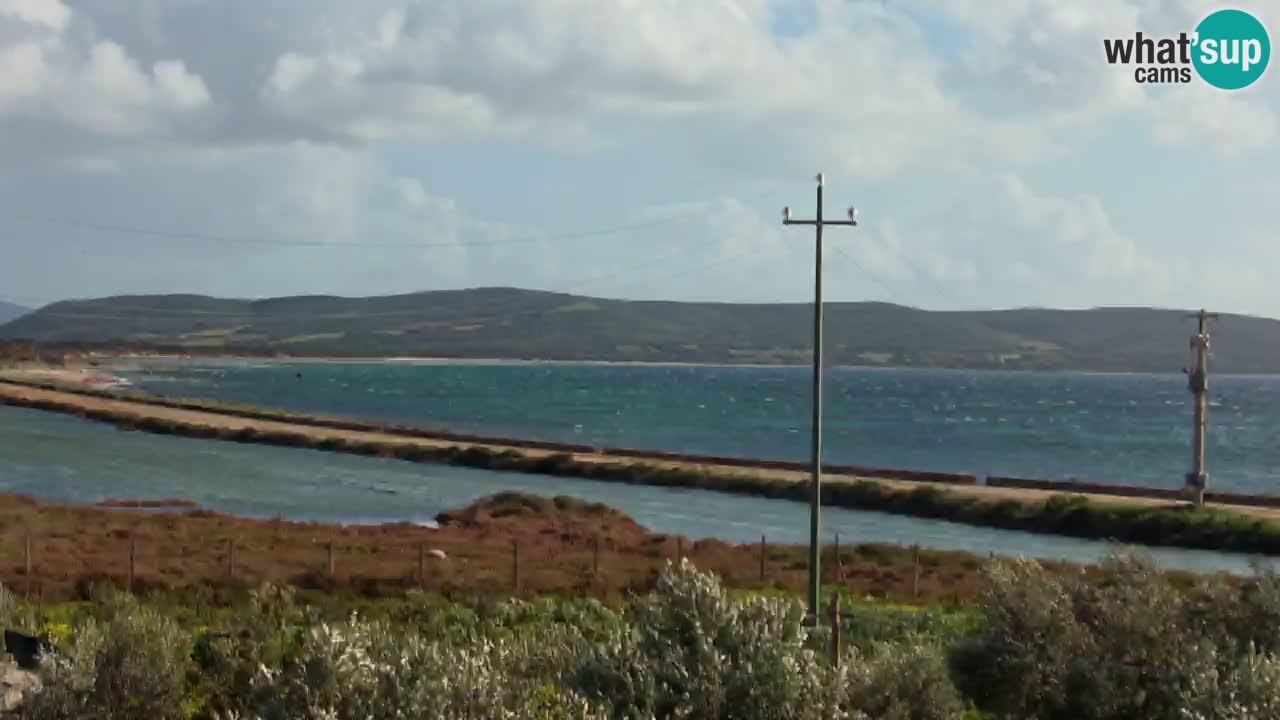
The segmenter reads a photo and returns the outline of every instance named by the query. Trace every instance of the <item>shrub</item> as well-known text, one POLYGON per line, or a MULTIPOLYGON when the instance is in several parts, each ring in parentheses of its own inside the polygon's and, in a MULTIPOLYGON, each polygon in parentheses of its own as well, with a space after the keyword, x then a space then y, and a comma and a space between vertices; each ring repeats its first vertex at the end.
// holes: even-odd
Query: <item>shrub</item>
POLYGON ((1251 645, 1240 658, 1233 662, 1230 670, 1223 672, 1216 671, 1216 662, 1193 675, 1189 686, 1183 696, 1182 715, 1187 720, 1249 720, 1280 717, 1280 661, 1273 655, 1258 653, 1251 645))
POLYGON ((1181 592, 1144 557, 1114 553, 1104 562, 1099 580, 1089 582, 1082 573, 1052 576, 1034 562, 998 562, 988 570, 985 631, 973 642, 956 646, 952 654, 952 668, 963 689, 986 709, 1001 716, 1056 719, 1109 720, 1127 718, 1185 718, 1189 712, 1205 718, 1252 717, 1250 708, 1269 709, 1280 703, 1280 675, 1271 656, 1256 650, 1254 638, 1266 637, 1273 644, 1277 612, 1274 578, 1260 577, 1253 591, 1239 594, 1225 582, 1181 592))
POLYGON ((589 655, 579 667, 574 680, 586 696, 609 701, 616 717, 763 718, 833 718, 848 717, 840 707, 837 681, 808 646, 803 607, 792 598, 752 598, 741 602, 729 599, 714 576, 696 571, 686 559, 678 566, 668 565, 659 578, 654 592, 636 603, 632 628, 617 635, 606 647, 589 655))
POLYGON ((335 720, 376 720, 409 717, 477 717, 566 719, 603 717, 587 701, 571 691, 557 691, 556 684, 537 677, 549 668, 537 661, 564 647, 543 637, 540 642, 496 641, 482 636, 460 644, 440 643, 383 623, 366 623, 354 618, 341 625, 318 624, 308 631, 298 652, 276 669, 261 665, 245 702, 226 716, 269 719, 328 718, 335 720))
MULTIPOLYGON (((1241 588, 1217 577, 1176 583, 1141 557, 1116 553, 1097 571, 1050 571, 1032 561, 994 561, 985 570, 987 585, 980 614, 861 605, 845 619, 850 647, 836 668, 825 660, 826 633, 808 628, 802 604, 789 595, 727 594, 716 577, 696 570, 686 561, 665 567, 652 591, 618 612, 595 600, 492 601, 465 608, 418 593, 375 622, 356 616, 332 624, 295 603, 291 591, 267 585, 252 593, 250 607, 221 616, 214 631, 201 626, 190 643, 173 621, 125 596, 112 595, 90 609, 40 669, 45 689, 22 709, 27 718, 279 718, 373 719, 415 717, 694 719, 952 720, 986 718, 1229 720, 1280 717, 1280 579, 1264 572, 1241 588)), ((18 620, 24 611, 0 591, 0 616, 18 620)))
POLYGON ((25 717, 42 720, 73 718, 112 720, 119 718, 175 718, 181 716, 185 672, 190 649, 188 638, 173 621, 138 603, 128 596, 116 595, 110 600, 105 623, 89 619, 77 627, 71 647, 42 656, 41 676, 44 688, 23 708, 25 717))
POLYGON ((959 716, 965 707, 949 676, 945 655, 938 647, 923 642, 908 642, 903 644, 879 643, 866 656, 854 649, 850 652, 844 664, 848 668, 846 686, 848 705, 877 720, 950 720, 959 716))

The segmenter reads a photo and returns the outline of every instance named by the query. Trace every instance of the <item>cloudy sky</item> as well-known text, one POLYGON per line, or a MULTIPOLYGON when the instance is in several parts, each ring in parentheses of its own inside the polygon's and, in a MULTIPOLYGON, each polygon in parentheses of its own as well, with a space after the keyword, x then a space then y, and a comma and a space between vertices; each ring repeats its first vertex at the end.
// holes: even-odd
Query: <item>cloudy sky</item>
MULTIPOLYGON (((781 226, 781 206, 812 215, 814 173, 826 173, 829 215, 856 203, 862 226, 828 232, 828 299, 877 299, 930 308, 1129 305, 1199 307, 1280 316, 1280 227, 1274 205, 1280 194, 1280 83, 1274 68, 1252 88, 1228 94, 1197 83, 1150 89, 1104 61, 1102 38, 1187 31, 1219 3, 1191 0, 0 0, 0 297, 30 305, 60 298, 143 292, 189 292, 246 297, 312 293, 355 295, 504 284, 628 298, 802 301, 812 293, 812 232, 781 226)), ((1241 0, 1241 6, 1280 28, 1280 1, 1241 0)))

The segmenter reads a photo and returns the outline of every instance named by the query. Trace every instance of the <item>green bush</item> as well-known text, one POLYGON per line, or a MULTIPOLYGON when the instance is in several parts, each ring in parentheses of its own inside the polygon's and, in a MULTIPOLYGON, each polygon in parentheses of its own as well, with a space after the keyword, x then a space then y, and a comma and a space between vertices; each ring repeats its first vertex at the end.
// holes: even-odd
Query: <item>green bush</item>
POLYGON ((866 655, 856 650, 851 651, 843 664, 849 668, 846 678, 848 705, 878 720, 950 720, 961 715, 965 706, 950 678, 945 654, 936 646, 925 642, 909 641, 904 643, 879 643, 866 655))
POLYGON ((22 709, 24 717, 40 720, 82 719, 91 720, 113 720, 129 718, 178 718, 183 716, 184 678, 190 654, 189 636, 170 619, 124 595, 116 595, 109 600, 106 621, 87 620, 77 627, 70 647, 42 657, 41 675, 44 689, 22 709))
MULTIPOLYGON (((593 599, 488 601, 467 607, 419 593, 371 617, 325 613, 300 605, 289 589, 265 586, 250 594, 249 606, 227 611, 191 632, 157 610, 119 594, 79 608, 56 653, 42 659, 43 691, 22 710, 27 718, 200 718, 243 719, 456 717, 740 720, 804 718, 910 720, 1121 720, 1239 720, 1280 717, 1280 579, 1266 571, 1244 583, 1206 576, 1189 581, 1160 573, 1143 557, 1116 553, 1097 570, 1049 570, 1034 561, 994 561, 985 568, 986 590, 980 610, 963 613, 849 602, 843 624, 846 649, 838 665, 828 661, 828 632, 807 626, 803 604, 789 594, 726 592, 717 578, 682 562, 661 571, 654 590, 615 609, 593 599)), ((0 592, 0 614, 16 623, 30 610, 0 592)))
POLYGON ((984 631, 972 642, 956 645, 951 656, 953 673, 962 689, 985 709, 1001 717, 1032 717, 1047 720, 1120 720, 1126 718, 1275 717, 1271 714, 1249 715, 1253 710, 1280 707, 1280 675, 1273 656, 1257 649, 1259 640, 1274 648, 1277 611, 1275 577, 1259 577, 1252 590, 1240 592, 1220 580, 1181 592, 1145 558, 1128 554, 1113 554, 1102 566, 1100 579, 1090 580, 1083 573, 1051 574, 1032 561, 998 562, 989 568, 984 631))

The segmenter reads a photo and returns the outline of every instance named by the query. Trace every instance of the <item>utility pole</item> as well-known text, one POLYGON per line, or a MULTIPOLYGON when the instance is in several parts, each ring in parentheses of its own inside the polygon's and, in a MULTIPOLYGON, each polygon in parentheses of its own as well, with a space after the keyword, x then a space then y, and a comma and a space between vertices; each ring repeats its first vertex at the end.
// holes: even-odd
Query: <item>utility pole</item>
POLYGON ((1217 313, 1208 313, 1203 309, 1189 317, 1198 320, 1198 332, 1190 338, 1190 349, 1193 355, 1193 367, 1187 370, 1189 390, 1194 394, 1194 406, 1192 444, 1192 461, 1191 470, 1186 476, 1186 490, 1195 506, 1202 506, 1207 482, 1204 453, 1207 403, 1208 369, 1207 364, 1210 345, 1210 339, 1207 330, 1207 320, 1219 318, 1217 313))
POLYGON ((822 398, 822 342, 823 320, 822 279, 822 234, 824 226, 857 226, 857 210, 849 207, 847 220, 825 220, 823 216, 823 176, 820 172, 816 177, 816 212, 813 220, 792 220, 790 208, 786 207, 783 212, 784 225, 811 225, 815 227, 815 285, 814 308, 812 428, 811 486, 808 603, 811 623, 816 626, 820 621, 819 607, 820 577, 820 537, 822 398))

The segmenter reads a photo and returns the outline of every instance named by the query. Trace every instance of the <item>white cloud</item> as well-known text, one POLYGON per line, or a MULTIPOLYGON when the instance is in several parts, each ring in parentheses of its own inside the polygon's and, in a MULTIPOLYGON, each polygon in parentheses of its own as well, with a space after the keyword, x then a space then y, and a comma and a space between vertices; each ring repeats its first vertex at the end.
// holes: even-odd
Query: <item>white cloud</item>
POLYGON ((1276 116, 1258 96, 1243 96, 1226 93, 1207 87, 1187 87, 1166 94, 1149 104, 1147 111, 1155 137, 1161 143, 1173 145, 1207 145, 1223 155, 1231 156, 1273 147, 1280 132, 1276 116))
MULTIPOLYGON (((1171 243, 1143 236, 1128 207, 1158 190, 1116 191, 1108 162, 1132 168, 1172 147, 1209 147, 1225 167, 1243 166, 1276 147, 1276 100, 1263 89, 1230 95, 1174 86, 1151 94, 1102 59, 1101 38, 1184 29, 1207 7, 1200 1, 1097 0, 1086 7, 1061 0, 816 1, 815 25, 782 36, 770 29, 779 0, 653 1, 383 0, 377 3, 220 1, 85 4, 0 0, 0 147, 10 159, 0 184, 25 190, 0 202, 0 212, 44 205, 54 214, 113 219, 129 224, 320 244, 319 248, 180 242, 148 249, 143 263, 109 274, 97 272, 111 257, 97 256, 67 281, 104 289, 199 289, 222 292, 383 292, 483 284, 512 284, 651 298, 805 299, 809 292, 811 243, 741 198, 748 183, 802 180, 819 169, 877 197, 860 229, 831 239, 833 272, 862 274, 831 286, 838 299, 874 297, 927 306, 1167 302, 1201 268, 1171 243), (540 226, 561 222, 511 202, 534 221, 496 221, 454 200, 481 172, 495 178, 509 163, 524 164, 494 187, 503 195, 531 194, 581 169, 584 176, 637 175, 627 189, 710 176, 724 188, 713 200, 679 203, 661 186, 627 216, 642 226, 581 242, 558 239, 540 226), (1096 161, 1100 170, 1073 175, 1045 159, 1096 161), (644 223, 676 214, 682 221, 654 227, 644 223)), ((584 181, 567 225, 609 225, 624 192, 584 181)), ((1252 263, 1226 257, 1215 272, 1233 291, 1269 304, 1266 288, 1243 281, 1252 263)), ((1230 189, 1198 186, 1211 205, 1230 189)))
POLYGON ((1150 283, 1160 268, 1139 257, 1134 241, 1116 230, 1099 200, 1095 196, 1056 197, 1036 194, 1017 176, 1008 176, 1004 183, 1005 198, 1013 209, 1012 218, 1029 242, 1039 246, 1038 251, 1049 250, 1048 257, 1058 270, 1078 281, 1142 280, 1150 283))
POLYGON ((35 42, 24 42, 0 48, 0 113, 32 101, 39 96, 48 79, 49 71, 45 61, 44 50, 35 42))
POLYGON ((95 38, 91 26, 72 32, 73 15, 61 3, 24 0, 0 8, 0 19, 7 15, 38 26, 6 43, 0 38, 0 116, 7 114, 36 118, 52 116, 69 126, 105 136, 126 137, 169 131, 174 120, 210 106, 211 96, 201 76, 190 72, 181 60, 157 60, 148 71, 120 44, 112 40, 95 38))
POLYGON ((27 23, 39 25, 58 31, 64 30, 71 20, 71 10, 60 0, 0 0, 0 17, 9 17, 18 19, 27 23))
POLYGON ((947 69, 947 81, 987 115, 1027 119, 1050 127, 1091 121, 1114 109, 1135 107, 1142 102, 1143 89, 1128 76, 1106 65, 1102 53, 1102 38, 1130 34, 1140 27, 1138 9, 1125 0, 1095 0, 1087 5, 1049 0, 1007 0, 1003 2, 979 2, 975 0, 927 0, 929 9, 952 19, 969 36, 959 62, 947 69))
POLYGON ((167 104, 180 111, 188 111, 204 107, 210 103, 210 94, 202 78, 188 71, 183 61, 166 60, 157 62, 153 67, 153 72, 156 89, 167 104))
MULTIPOLYGON (((949 69, 945 81, 985 115, 1020 119, 1044 129, 1096 124, 1117 112, 1131 112, 1156 123, 1158 137, 1165 143, 1208 145, 1226 154, 1272 146, 1276 137, 1276 110, 1255 98, 1210 90, 1195 80, 1190 86, 1154 87, 1135 83, 1131 70, 1106 64, 1103 52, 1103 39, 1132 37, 1138 30, 1154 38, 1192 31, 1199 19, 1220 6, 1207 0, 1095 0, 1086 4, 1047 0, 1007 0, 996 2, 973 0, 928 0, 928 8, 953 19, 969 36, 961 61, 949 69)), ((1260 8, 1263 3, 1244 3, 1260 8)))
POLYGON ((147 72, 118 44, 107 40, 94 43, 86 58, 67 57, 59 75, 52 78, 48 89, 55 94, 48 100, 65 121, 95 132, 108 135, 133 136, 161 131, 173 117, 201 109, 210 103, 209 91, 200 77, 189 72, 181 61, 159 61, 147 72))
POLYGON ((581 136, 580 123, 659 123, 685 138, 710 161, 730 168, 751 160, 731 145, 754 145, 759 153, 758 167, 771 165, 782 147, 796 157, 829 153, 838 167, 859 176, 882 176, 914 164, 993 155, 1014 159, 1034 156, 1040 140, 1035 133, 985 118, 956 104, 939 84, 940 64, 928 53, 928 41, 906 17, 877 3, 822 4, 820 28, 800 39, 780 39, 769 32, 769 3, 755 0, 727 0, 715 3, 615 3, 575 0, 551 4, 484 0, 456 0, 355 18, 346 36, 280 52, 263 90, 263 101, 274 111, 297 122, 362 141, 498 136, 539 141, 567 123, 581 136), (772 136, 770 147, 755 142, 757 136, 772 136))

